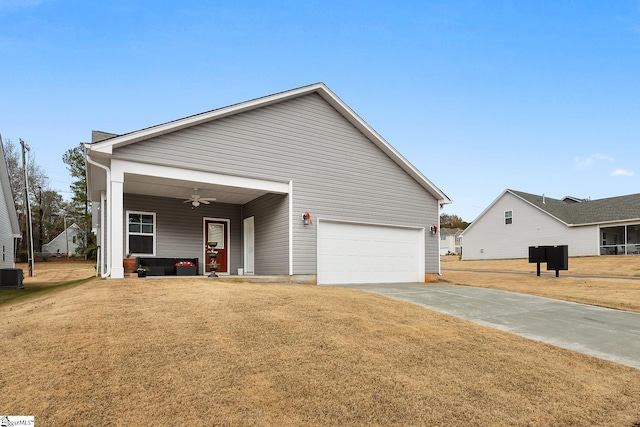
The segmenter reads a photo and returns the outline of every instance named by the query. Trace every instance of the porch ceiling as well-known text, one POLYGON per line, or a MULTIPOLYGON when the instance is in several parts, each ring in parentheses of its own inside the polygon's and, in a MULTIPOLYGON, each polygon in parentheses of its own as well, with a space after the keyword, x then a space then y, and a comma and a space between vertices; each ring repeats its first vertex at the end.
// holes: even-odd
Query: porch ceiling
POLYGON ((196 187, 198 188, 198 194, 202 197, 211 197, 216 198, 216 203, 244 204, 256 198, 268 193, 268 191, 252 189, 219 185, 210 183, 189 181, 155 177, 132 174, 125 174, 124 189, 124 193, 164 197, 186 200, 193 194, 196 187))

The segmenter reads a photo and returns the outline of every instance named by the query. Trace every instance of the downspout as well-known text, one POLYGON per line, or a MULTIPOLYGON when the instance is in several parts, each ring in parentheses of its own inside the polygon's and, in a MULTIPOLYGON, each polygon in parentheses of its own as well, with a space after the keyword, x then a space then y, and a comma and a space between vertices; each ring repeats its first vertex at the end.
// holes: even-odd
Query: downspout
MULTIPOLYGON (((106 210, 106 223, 110 231, 111 229, 111 212, 110 208, 111 184, 110 186, 111 178, 111 170, 106 166, 92 160, 89 154, 87 145, 85 145, 85 157, 87 162, 106 171, 106 191, 107 189, 106 199, 109 204, 106 210)), ((102 272, 101 277, 106 278, 110 276, 111 272, 111 247, 110 243, 107 247, 107 267, 106 271, 102 272)), ((101 227, 101 257, 104 257, 104 238, 105 228, 103 223, 101 227)), ((100 261, 102 267, 104 264, 104 259, 100 261)), ((103 213, 102 211, 101 216, 101 222, 103 213)), ((102 195, 101 197, 101 205, 102 203, 102 195)))
POLYGON ((104 251, 105 235, 105 229, 104 225, 105 223, 104 219, 107 214, 108 209, 105 208, 107 201, 106 196, 104 191, 101 191, 100 206, 100 241, 99 251, 100 253, 100 271, 101 277, 104 273, 105 257, 104 251))
MULTIPOLYGON (((440 232, 441 228, 440 217, 441 215, 440 210, 442 206, 441 201, 438 201, 437 206, 437 217, 438 231, 436 234, 437 240, 438 238, 437 244, 437 248, 438 270, 438 275, 442 277, 441 267, 440 246, 441 242, 440 237, 440 232)), ((455 239, 454 241, 454 248, 455 246, 455 239)))

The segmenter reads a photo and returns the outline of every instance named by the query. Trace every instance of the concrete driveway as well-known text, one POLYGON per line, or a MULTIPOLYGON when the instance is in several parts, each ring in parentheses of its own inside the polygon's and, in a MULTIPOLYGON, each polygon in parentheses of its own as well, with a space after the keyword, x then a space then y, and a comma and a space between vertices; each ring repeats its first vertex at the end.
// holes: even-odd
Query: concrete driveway
POLYGON ((640 369, 640 314, 610 309, 499 290, 442 284, 366 284, 362 285, 342 285, 346 287, 376 293, 392 298, 409 302, 437 311, 472 321, 478 324, 495 328, 536 340, 640 369))

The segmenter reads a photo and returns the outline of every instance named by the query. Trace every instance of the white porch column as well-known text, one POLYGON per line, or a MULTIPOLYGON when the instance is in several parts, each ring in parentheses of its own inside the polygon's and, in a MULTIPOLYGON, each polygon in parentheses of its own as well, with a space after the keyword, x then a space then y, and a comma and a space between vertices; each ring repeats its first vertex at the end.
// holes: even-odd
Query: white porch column
POLYGON ((111 227, 109 231, 109 244, 111 247, 111 273, 110 277, 113 279, 120 279, 124 278, 124 274, 123 259, 124 255, 123 236, 123 196, 124 174, 113 174, 112 170, 111 191, 111 227))

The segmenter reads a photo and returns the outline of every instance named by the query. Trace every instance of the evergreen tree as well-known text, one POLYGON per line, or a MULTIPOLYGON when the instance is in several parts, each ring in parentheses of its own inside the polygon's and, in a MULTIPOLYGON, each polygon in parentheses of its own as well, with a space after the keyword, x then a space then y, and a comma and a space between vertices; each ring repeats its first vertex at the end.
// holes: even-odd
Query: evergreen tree
MULTIPOLYGON (((87 189, 86 166, 84 156, 84 143, 80 143, 79 145, 66 151, 62 159, 74 180, 70 187, 73 195, 68 207, 70 215, 79 226, 81 230, 80 243, 77 254, 86 256, 91 258, 95 258, 96 252, 96 242, 94 234, 91 231, 91 213, 87 189)), ((68 221, 67 226, 72 225, 68 221)))

